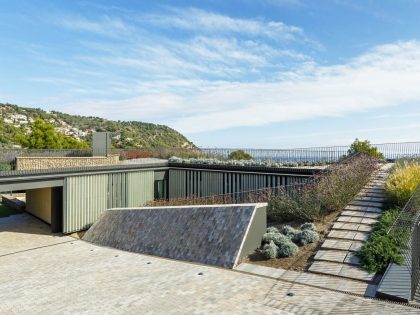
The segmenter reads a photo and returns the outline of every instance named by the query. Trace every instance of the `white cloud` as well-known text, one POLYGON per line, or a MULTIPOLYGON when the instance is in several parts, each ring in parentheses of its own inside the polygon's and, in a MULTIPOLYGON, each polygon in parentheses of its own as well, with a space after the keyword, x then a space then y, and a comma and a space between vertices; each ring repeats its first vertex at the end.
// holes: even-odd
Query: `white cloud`
MULTIPOLYGON (((143 95, 135 98, 109 102, 92 100, 84 104, 85 113, 92 112, 109 117, 121 118, 144 119, 159 121, 166 120, 173 127, 185 133, 193 133, 237 127, 250 126, 260 126, 273 123, 322 117, 342 116, 349 113, 366 111, 371 109, 404 104, 408 102, 420 102, 420 91, 418 85, 420 74, 420 42, 411 41, 379 46, 347 63, 331 66, 313 66, 297 72, 295 78, 276 82, 219 82, 206 85, 206 82, 190 82, 189 93, 169 93, 157 92, 143 95)), ((189 84, 181 80, 180 84, 189 84)))
POLYGON ((149 23, 166 28, 174 27, 179 29, 183 29, 196 32, 196 31, 212 33, 236 33, 251 36, 264 36, 278 40, 291 40, 304 38, 304 32, 302 28, 291 25, 287 25, 278 21, 266 21, 262 19, 254 19, 236 18, 195 8, 183 9, 170 8, 170 14, 164 15, 145 15, 140 17, 139 21, 142 23, 149 23))
POLYGON ((295 7, 301 7, 304 5, 303 0, 263 0, 265 3, 276 6, 280 6, 295 7))
POLYGON ((55 20, 55 23, 65 28, 76 31, 94 33, 106 36, 114 37, 122 35, 126 35, 132 30, 129 26, 121 20, 116 18, 112 18, 108 16, 104 16, 100 19, 94 20, 78 16, 66 16, 59 19, 55 20))
POLYGON ((118 19, 105 16, 94 20, 82 18, 62 19, 59 24, 69 29, 111 36, 119 36, 118 46, 111 38, 102 37, 100 41, 80 41, 89 54, 74 56, 67 73, 73 73, 72 80, 79 82, 79 86, 73 86, 71 91, 77 94, 73 99, 57 98, 62 110, 117 119, 141 120, 166 123, 183 132, 190 134, 235 127, 258 126, 288 121, 338 116, 412 102, 420 102, 420 91, 418 84, 420 73, 420 41, 408 41, 379 46, 347 62, 335 65, 323 66, 318 64, 302 50, 302 46, 313 48, 303 29, 276 21, 232 17, 212 12, 191 8, 182 10, 169 8, 165 13, 158 15, 145 14, 118 19), (98 81, 88 79, 79 81, 71 68, 103 74, 98 81), (175 29, 178 36, 172 37, 165 31, 175 29), (92 95, 87 98, 91 89, 92 95))

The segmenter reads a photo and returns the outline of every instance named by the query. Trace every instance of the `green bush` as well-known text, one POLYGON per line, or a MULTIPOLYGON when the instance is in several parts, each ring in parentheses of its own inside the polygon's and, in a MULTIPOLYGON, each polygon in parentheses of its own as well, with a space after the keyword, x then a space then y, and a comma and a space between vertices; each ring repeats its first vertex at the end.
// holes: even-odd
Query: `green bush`
POLYGON ((301 231, 295 236, 294 241, 299 244, 301 245, 305 245, 309 243, 314 243, 319 241, 319 237, 318 233, 312 230, 307 229, 301 231))
POLYGON ((321 210, 321 204, 314 186, 309 184, 306 186, 302 186, 302 189, 296 189, 286 192, 285 190, 281 189, 268 199, 267 214, 269 220, 286 222, 298 219, 303 220, 315 220, 322 217, 321 210))
POLYGON ((373 171, 377 169, 377 159, 371 157, 366 155, 360 155, 330 167, 323 175, 316 177, 313 181, 285 189, 280 189, 271 195, 268 202, 267 213, 269 220, 288 222, 286 221, 298 220, 313 221, 322 219, 328 214, 341 209, 348 204, 363 187, 368 182, 373 171))
POLYGON ((313 223, 309 222, 302 224, 300 227, 301 230, 310 230, 315 231, 315 225, 313 223))
POLYGON ((12 170, 12 167, 11 163, 5 162, 0 162, 0 171, 8 171, 12 170))
POLYGON ((369 236, 369 238, 360 250, 356 252, 356 256, 360 259, 361 265, 363 268, 370 272, 384 272, 390 262, 400 264, 404 262, 401 252, 401 244, 392 233, 388 233, 389 229, 398 217, 400 211, 397 209, 387 210, 380 218, 378 222, 373 227, 372 233, 369 236))
POLYGON ((305 223, 301 225, 302 230, 298 230, 288 225, 283 226, 280 230, 280 234, 277 228, 273 227, 267 228, 267 232, 263 236, 263 248, 258 250, 263 256, 269 259, 276 257, 282 258, 285 257, 289 257, 297 253, 299 249, 296 244, 303 245, 316 242, 320 239, 318 233, 314 231, 315 227, 312 223, 305 223))
POLYGON ((265 244, 260 252, 262 255, 268 259, 272 259, 277 257, 278 255, 278 247, 273 243, 275 242, 271 241, 267 244, 265 244))
POLYGON ((263 243, 269 243, 272 241, 278 246, 282 243, 286 241, 290 240, 288 237, 282 234, 278 233, 265 233, 263 236, 263 243))
POLYGON ((251 160, 252 158, 252 156, 244 151, 242 150, 238 150, 231 152, 228 157, 228 159, 235 160, 251 160))
POLYGON ((268 227, 266 231, 268 233, 280 233, 278 229, 279 228, 273 227, 268 227))
POLYGON ((292 256, 298 252, 299 250, 298 246, 288 239, 287 241, 284 241, 278 245, 278 257, 282 258, 283 257, 288 257, 292 256))
POLYGON ((388 198, 390 199, 390 201, 402 207, 410 198, 420 183, 420 162, 416 161, 411 162, 399 162, 388 177, 385 186, 388 198))
POLYGON ((384 158, 383 154, 379 152, 377 148, 372 146, 368 140, 362 141, 356 138, 354 142, 352 143, 348 152, 350 154, 363 153, 373 157, 382 159, 384 158))
POLYGON ((24 139, 21 139, 21 143, 26 147, 34 149, 85 149, 89 148, 88 144, 81 140, 79 141, 72 137, 56 132, 54 125, 50 123, 39 118, 36 118, 34 122, 31 125, 32 132, 24 139))
POLYGON ((289 225, 286 225, 281 228, 280 233, 281 233, 286 236, 291 240, 293 240, 298 233, 299 231, 295 229, 289 225))

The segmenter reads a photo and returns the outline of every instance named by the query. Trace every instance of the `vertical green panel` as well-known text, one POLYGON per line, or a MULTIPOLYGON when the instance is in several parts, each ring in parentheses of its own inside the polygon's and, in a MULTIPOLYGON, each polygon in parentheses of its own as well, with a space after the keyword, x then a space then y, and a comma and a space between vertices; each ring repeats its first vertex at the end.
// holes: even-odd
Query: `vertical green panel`
POLYGON ((126 207, 127 203, 127 189, 126 191, 127 183, 127 173, 110 173, 109 176, 108 183, 109 191, 108 208, 115 208, 126 207))
POLYGON ((189 173, 185 170, 170 169, 169 172, 169 197, 170 199, 177 198, 182 198, 187 196, 186 186, 186 182, 188 174, 189 173))
POLYGON ((223 191, 223 187, 222 183, 223 179, 223 173, 215 172, 207 172, 208 180, 208 187, 207 196, 218 195, 220 195, 224 193, 223 191))
POLYGON ((154 171, 143 171, 139 172, 131 172, 127 173, 127 177, 126 194, 127 198, 126 207, 135 207, 142 206, 146 203, 154 199, 154 171))
POLYGON ((65 179, 63 193, 63 233, 69 233, 86 229, 92 224, 107 207, 108 179, 108 175, 104 174, 99 175, 79 176, 68 177, 65 179))

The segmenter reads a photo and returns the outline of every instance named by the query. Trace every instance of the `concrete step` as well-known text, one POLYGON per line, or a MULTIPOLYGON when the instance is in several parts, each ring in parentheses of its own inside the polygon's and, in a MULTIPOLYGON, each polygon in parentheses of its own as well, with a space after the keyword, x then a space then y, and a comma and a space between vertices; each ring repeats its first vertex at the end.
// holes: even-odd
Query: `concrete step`
POLYGON ((356 196, 355 199, 355 201, 365 201, 376 202, 380 202, 382 203, 386 201, 386 198, 384 197, 378 197, 362 196, 356 196))
POLYGON ((377 179, 372 180, 367 183, 367 185, 383 185, 381 186, 385 185, 386 181, 387 180, 377 178, 377 179))
POLYGON ((361 241, 363 242, 367 240, 368 238, 369 233, 363 232, 350 231, 342 230, 331 230, 327 237, 330 238, 338 239, 351 240, 361 241))
POLYGON ((377 220, 369 218, 358 217, 354 216, 347 216, 343 215, 339 217, 338 217, 336 221, 336 222, 349 223, 356 223, 368 225, 372 225, 378 222, 377 221, 377 220))
POLYGON ((360 200, 362 201, 356 200, 354 200, 349 203, 351 205, 365 206, 372 207, 382 208, 383 207, 383 203, 381 202, 368 201, 360 200))
POLYGON ((377 192, 369 192, 361 190, 356 196, 357 197, 361 196, 362 197, 370 197, 385 198, 386 200, 386 193, 384 192, 379 193, 377 192))
POLYGON ((335 224, 334 222, 332 229, 335 230, 343 230, 361 232, 367 232, 367 233, 371 232, 372 228, 370 225, 355 223, 336 222, 335 224))
POLYGON ((381 214, 382 213, 371 212, 355 210, 344 210, 341 214, 342 216, 346 216, 357 217, 374 219, 378 218, 381 214))
POLYGON ((373 281, 375 277, 375 273, 370 273, 356 266, 349 265, 341 263, 337 263, 324 261, 314 261, 314 262, 309 269, 310 273, 311 272, 329 275, 361 281, 365 282, 369 282, 373 281))
POLYGON ((339 250, 319 250, 316 254, 314 258, 315 261, 325 261, 334 262, 353 265, 360 265, 360 261, 359 261, 358 257, 356 257, 354 252, 339 250))
POLYGON ((315 261, 327 261, 332 262, 343 263, 346 257, 349 252, 348 251, 336 250, 318 250, 314 258, 315 261))
POLYGON ((382 213, 382 209, 377 207, 364 206, 352 205, 347 205, 344 210, 356 211, 369 212, 378 213, 382 213))
POLYGON ((363 191, 366 191, 380 193, 385 193, 386 191, 384 187, 382 186, 376 186, 370 185, 366 185, 365 187, 364 185, 363 191))
POLYGON ((321 246, 322 249, 342 250, 354 252, 358 250, 363 246, 363 242, 354 241, 344 240, 326 239, 322 245, 321 246))

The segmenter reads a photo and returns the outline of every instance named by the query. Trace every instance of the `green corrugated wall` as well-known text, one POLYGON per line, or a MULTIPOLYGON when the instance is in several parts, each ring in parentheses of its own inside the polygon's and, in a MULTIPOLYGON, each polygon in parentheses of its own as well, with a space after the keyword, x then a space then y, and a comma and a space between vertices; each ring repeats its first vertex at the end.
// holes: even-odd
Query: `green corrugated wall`
POLYGON ((114 173, 97 175, 88 175, 67 177, 64 182, 63 197, 63 233, 69 233, 86 229, 97 219, 102 212, 109 208, 118 207, 134 207, 143 205, 154 198, 154 171, 141 171, 137 172, 114 173))
POLYGON ((154 199, 154 171, 144 171, 142 172, 133 172, 127 173, 127 196, 126 207, 134 207, 143 206, 145 203, 154 199))
POLYGON ((281 185, 290 185, 300 183, 306 180, 309 176, 297 176, 285 174, 262 174, 235 172, 196 170, 184 169, 169 169, 169 198, 202 197, 225 194, 256 190, 267 187, 277 187, 281 185))
POLYGON ((88 228, 99 216, 107 208, 108 190, 108 174, 102 174, 100 175, 93 175, 68 177, 65 179, 63 193, 63 233, 69 233, 82 230, 88 228))

